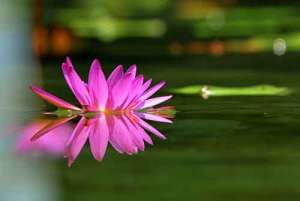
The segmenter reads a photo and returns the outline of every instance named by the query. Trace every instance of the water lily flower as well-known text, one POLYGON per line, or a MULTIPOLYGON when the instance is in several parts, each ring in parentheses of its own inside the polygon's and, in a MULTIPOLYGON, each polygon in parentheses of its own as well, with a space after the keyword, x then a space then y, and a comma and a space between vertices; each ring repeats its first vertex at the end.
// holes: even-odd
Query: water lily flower
MULTIPOLYGON (((96 58, 91 65, 87 83, 81 79, 75 70, 69 58, 62 64, 62 69, 66 82, 82 107, 75 106, 51 94, 36 86, 31 87, 32 91, 46 101, 62 109, 69 111, 69 116, 78 115, 82 117, 73 131, 66 145, 66 156, 69 160, 69 166, 74 161, 88 138, 92 153, 95 159, 101 161, 104 155, 108 142, 120 153, 132 154, 144 149, 144 141, 152 144, 151 138, 147 135, 146 130, 163 139, 166 137, 146 122, 143 120, 148 120, 169 123, 173 123, 168 117, 155 112, 146 112, 151 108, 170 99, 172 95, 151 98, 157 91, 165 85, 164 81, 160 82, 152 87, 150 87, 152 81, 151 79, 144 82, 144 75, 137 75, 137 67, 133 64, 125 73, 122 65, 118 65, 106 80, 99 61, 96 58), (92 113, 93 119, 87 116, 92 113)), ((32 139, 37 139, 38 137, 36 133, 32 139)), ((46 132, 39 132, 39 136, 42 134, 46 132)))

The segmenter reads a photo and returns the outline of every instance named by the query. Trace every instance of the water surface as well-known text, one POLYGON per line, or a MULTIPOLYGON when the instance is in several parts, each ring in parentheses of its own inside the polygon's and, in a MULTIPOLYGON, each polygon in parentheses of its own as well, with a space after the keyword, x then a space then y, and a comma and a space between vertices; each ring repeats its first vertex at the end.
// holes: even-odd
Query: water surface
MULTIPOLYGON (((167 81, 169 87, 178 87, 195 84, 207 84, 223 86, 249 86, 257 84, 270 84, 288 87, 295 92, 289 96, 219 97, 213 97, 205 100, 198 96, 176 96, 168 104, 175 105, 178 111, 174 125, 168 125, 152 123, 169 137, 165 142, 153 137, 155 146, 147 146, 146 151, 133 156, 120 155, 110 147, 103 163, 95 162, 87 146, 72 167, 68 168, 65 160, 52 161, 57 172, 63 200, 77 201, 84 200, 164 200, 250 200, 299 200, 300 196, 300 106, 300 75, 297 55, 287 55, 283 57, 276 57, 272 55, 258 55, 236 56, 188 58, 183 60, 179 58, 167 59, 135 60, 119 58, 113 59, 103 58, 103 67, 106 74, 110 72, 115 63, 137 63, 139 67, 139 72, 145 74, 146 78, 152 78, 157 82, 162 79, 167 81)), ((43 71, 45 88, 65 99, 75 101, 64 82, 58 66, 60 60, 55 61, 44 61, 43 71)), ((86 76, 90 61, 74 58, 74 64, 81 73, 86 76)), ((160 94, 167 94, 165 90, 160 94)))

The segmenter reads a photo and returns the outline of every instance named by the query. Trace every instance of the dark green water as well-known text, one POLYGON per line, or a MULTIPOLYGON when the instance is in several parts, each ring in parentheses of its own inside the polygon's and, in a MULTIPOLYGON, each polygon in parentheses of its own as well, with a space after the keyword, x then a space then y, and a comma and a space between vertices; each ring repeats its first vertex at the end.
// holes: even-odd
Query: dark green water
MULTIPOLYGON (((146 151, 134 156, 120 155, 110 147, 104 161, 100 163, 95 161, 87 146, 72 167, 68 168, 66 163, 63 159, 55 162, 63 200, 77 201, 86 200, 152 200, 171 201, 200 200, 206 201, 223 200, 227 201, 240 200, 255 201, 284 200, 300 200, 300 76, 298 55, 287 55, 283 57, 276 57, 272 55, 253 55, 247 56, 206 57, 183 59, 152 60, 148 59, 142 60, 103 59, 103 68, 107 75, 111 71, 113 64, 122 63, 128 64, 136 62, 139 66, 139 72, 145 74, 146 78, 153 78, 156 82, 162 79, 167 81, 169 87, 176 87, 194 84, 208 84, 224 86, 248 86, 258 84, 270 84, 288 87, 295 91, 293 95, 278 97, 274 96, 240 97, 214 97, 204 100, 199 96, 175 96, 169 105, 175 105, 179 112, 173 125, 152 123, 160 130, 167 135, 168 139, 164 142, 154 137, 155 146, 147 146, 146 151)), ((54 93, 68 100, 74 100, 67 88, 59 69, 59 65, 60 61, 44 62, 45 67, 43 71, 45 88, 54 93)), ((74 59, 74 63, 81 74, 86 75, 91 61, 74 59)), ((163 90, 160 94, 167 94, 163 90)))

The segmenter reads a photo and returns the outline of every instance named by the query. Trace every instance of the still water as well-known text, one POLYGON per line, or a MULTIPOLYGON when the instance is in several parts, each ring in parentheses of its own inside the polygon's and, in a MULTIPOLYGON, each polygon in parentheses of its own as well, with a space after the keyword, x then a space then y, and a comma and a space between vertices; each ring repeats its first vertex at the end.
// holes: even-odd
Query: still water
MULTIPOLYGON (((68 168, 65 159, 42 159, 41 163, 45 164, 55 172, 56 183, 62 200, 78 201, 83 200, 173 200, 296 200, 300 200, 300 125, 300 74, 297 55, 287 55, 280 57, 269 55, 250 55, 240 56, 235 55, 218 57, 200 57, 184 59, 157 59, 135 60, 118 58, 114 60, 106 58, 102 59, 104 71, 108 74, 116 63, 137 63, 139 67, 139 73, 144 73, 146 78, 152 78, 157 82, 161 80, 167 80, 167 86, 159 93, 166 96, 168 88, 180 87, 188 85, 203 84, 222 86, 249 86, 257 84, 269 84, 287 87, 294 92, 287 96, 235 96, 211 97, 205 100, 199 95, 189 96, 177 95, 167 104, 176 106, 178 112, 172 125, 156 123, 150 123, 167 135, 168 140, 163 141, 154 137, 154 146, 147 146, 145 151, 133 156, 120 155, 110 147, 103 162, 99 163, 93 159, 87 145, 73 166, 68 168)), ((51 92, 67 100, 74 100, 64 81, 59 65, 62 60, 44 61, 42 70, 44 87, 51 92)), ((88 72, 90 58, 86 60, 74 57, 74 63, 79 72, 85 77, 88 72)))

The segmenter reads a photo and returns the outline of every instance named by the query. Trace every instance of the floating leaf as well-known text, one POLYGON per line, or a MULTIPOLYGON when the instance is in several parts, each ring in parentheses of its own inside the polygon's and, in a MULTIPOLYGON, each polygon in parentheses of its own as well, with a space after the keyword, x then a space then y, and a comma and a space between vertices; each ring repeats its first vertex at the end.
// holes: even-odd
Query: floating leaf
POLYGON ((182 87, 169 90, 173 93, 185 95, 200 95, 204 98, 208 98, 210 96, 284 96, 288 95, 292 92, 289 88, 285 87, 280 87, 272 85, 259 85, 244 87, 225 87, 217 86, 197 85, 192 85, 190 86, 182 87))

